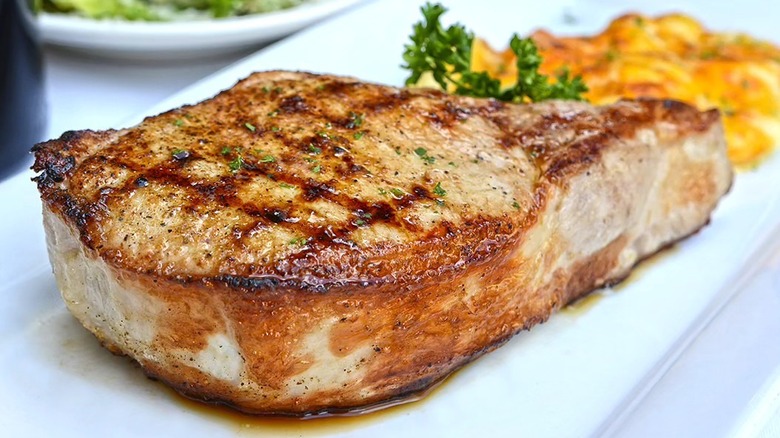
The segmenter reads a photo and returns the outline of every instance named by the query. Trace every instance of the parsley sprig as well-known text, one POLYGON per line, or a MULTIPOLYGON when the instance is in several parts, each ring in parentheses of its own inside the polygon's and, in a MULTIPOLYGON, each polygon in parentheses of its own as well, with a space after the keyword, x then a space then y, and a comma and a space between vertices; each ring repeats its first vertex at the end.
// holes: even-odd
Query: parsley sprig
POLYGON ((514 34, 510 42, 510 48, 516 56, 518 73, 517 82, 512 86, 502 90, 500 80, 491 77, 485 72, 475 72, 471 70, 472 46, 474 35, 463 26, 457 23, 445 29, 440 22, 440 17, 448 10, 439 4, 426 3, 421 9, 424 19, 414 25, 410 43, 405 46, 403 67, 412 72, 406 81, 407 86, 417 83, 424 73, 430 73, 435 81, 445 90, 450 90, 459 95, 478 97, 490 97, 503 101, 518 103, 527 102, 535 102, 551 99, 583 100, 582 93, 586 92, 587 88, 579 76, 571 78, 566 70, 557 75, 556 82, 550 84, 550 77, 538 72, 542 59, 535 44, 531 38, 521 38, 514 34))

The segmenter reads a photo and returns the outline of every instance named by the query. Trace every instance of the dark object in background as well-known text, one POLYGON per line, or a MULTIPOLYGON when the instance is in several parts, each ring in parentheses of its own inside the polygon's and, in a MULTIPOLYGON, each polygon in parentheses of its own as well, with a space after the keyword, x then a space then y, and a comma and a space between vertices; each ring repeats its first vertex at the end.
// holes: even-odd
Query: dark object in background
POLYGON ((36 37, 32 14, 25 0, 0 0, 0 181, 6 178, 31 162, 29 151, 33 144, 41 140, 44 133, 46 115, 44 101, 42 62, 40 47, 36 37))

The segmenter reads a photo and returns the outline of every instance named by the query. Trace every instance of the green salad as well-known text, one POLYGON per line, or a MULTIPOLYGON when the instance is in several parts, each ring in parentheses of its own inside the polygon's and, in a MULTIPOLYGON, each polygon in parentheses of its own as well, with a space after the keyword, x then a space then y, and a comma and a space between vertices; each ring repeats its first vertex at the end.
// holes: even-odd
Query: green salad
POLYGON ((38 11, 77 15, 95 19, 122 19, 136 21, 163 21, 229 17, 272 12, 294 7, 311 0, 33 0, 34 9, 38 11))

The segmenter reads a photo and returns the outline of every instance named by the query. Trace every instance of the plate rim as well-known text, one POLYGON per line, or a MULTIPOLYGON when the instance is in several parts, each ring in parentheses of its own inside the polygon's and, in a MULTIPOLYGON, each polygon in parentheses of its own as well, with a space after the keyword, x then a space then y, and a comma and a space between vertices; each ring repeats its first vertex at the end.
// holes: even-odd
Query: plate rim
POLYGON ((206 19, 156 22, 109 19, 100 20, 74 15, 50 13, 41 13, 34 19, 42 42, 54 45, 80 49, 163 52, 190 48, 194 50, 235 46, 245 46, 279 37, 303 28, 321 19, 367 1, 363 0, 315 0, 288 9, 265 13, 217 19, 206 19))

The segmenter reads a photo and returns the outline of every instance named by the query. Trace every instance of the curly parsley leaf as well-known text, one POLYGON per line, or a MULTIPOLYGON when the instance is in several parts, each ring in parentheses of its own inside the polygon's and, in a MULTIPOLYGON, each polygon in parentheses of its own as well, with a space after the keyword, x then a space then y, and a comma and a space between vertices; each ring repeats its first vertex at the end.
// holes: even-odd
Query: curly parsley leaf
POLYGON ((406 63, 403 67, 412 72, 406 82, 407 86, 416 83, 424 73, 430 72, 437 83, 445 90, 454 85, 456 94, 479 96, 484 96, 500 91, 500 81, 491 78, 484 72, 476 73, 471 71, 471 48, 474 36, 461 25, 456 23, 445 30, 439 19, 447 10, 439 4, 426 3, 421 9, 425 21, 415 24, 410 38, 412 43, 405 46, 403 58, 406 63))
POLYGON ((405 85, 416 84, 424 74, 429 73, 442 89, 451 91, 455 94, 476 97, 490 97, 504 101, 517 103, 556 99, 583 100, 581 94, 588 90, 580 77, 571 78, 566 70, 559 75, 556 82, 551 83, 548 76, 538 72, 542 59, 535 44, 531 38, 521 38, 514 34, 509 46, 517 57, 518 77, 516 84, 502 91, 500 80, 491 77, 485 72, 475 72, 471 70, 472 45, 474 38, 473 34, 457 23, 445 29, 440 22, 440 18, 447 10, 439 4, 426 3, 421 9, 423 21, 416 23, 410 36, 411 43, 406 45, 403 56, 405 63, 402 67, 411 71, 405 85))
POLYGON ((523 38, 513 35, 510 44, 510 48, 515 55, 518 74, 517 81, 515 85, 502 92, 499 100, 515 102, 523 101, 527 97, 530 101, 535 102, 552 99, 582 100, 581 94, 588 90, 580 77, 569 78, 569 72, 565 70, 557 76, 557 81, 551 84, 548 76, 538 72, 542 63, 542 59, 535 44, 531 38, 523 38))

